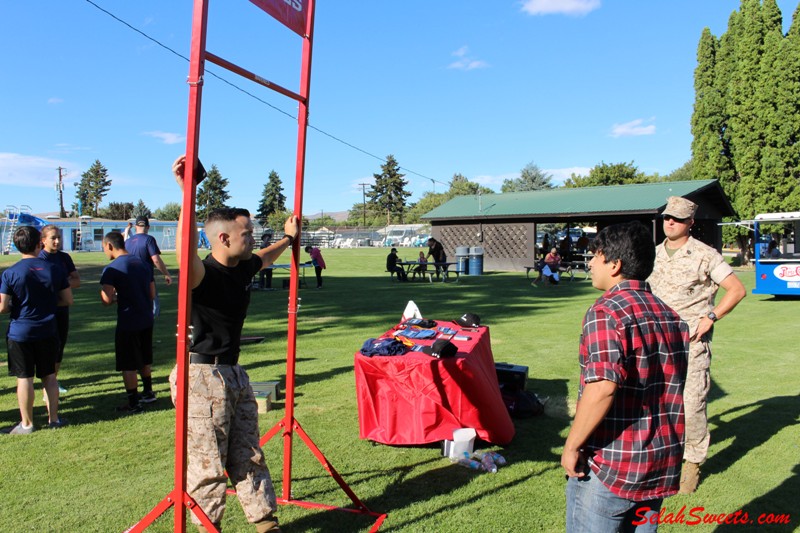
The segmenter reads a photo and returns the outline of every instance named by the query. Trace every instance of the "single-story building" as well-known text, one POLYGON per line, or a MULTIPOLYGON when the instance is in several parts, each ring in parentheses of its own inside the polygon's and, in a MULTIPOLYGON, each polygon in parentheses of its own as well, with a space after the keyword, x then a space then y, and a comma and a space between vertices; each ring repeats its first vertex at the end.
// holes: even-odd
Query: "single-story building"
POLYGON ((455 258, 455 247, 482 247, 484 252, 483 262, 485 270, 520 271, 535 261, 537 224, 550 223, 563 223, 571 226, 591 224, 599 229, 615 223, 637 220, 652 228, 654 242, 660 242, 664 237, 659 215, 665 207, 669 196, 683 196, 699 205, 692 234, 697 238, 720 250, 722 246, 721 228, 717 225, 724 217, 737 216, 718 180, 693 180, 598 187, 560 188, 504 194, 458 196, 421 217, 431 223, 432 236, 442 242, 449 258, 455 258))

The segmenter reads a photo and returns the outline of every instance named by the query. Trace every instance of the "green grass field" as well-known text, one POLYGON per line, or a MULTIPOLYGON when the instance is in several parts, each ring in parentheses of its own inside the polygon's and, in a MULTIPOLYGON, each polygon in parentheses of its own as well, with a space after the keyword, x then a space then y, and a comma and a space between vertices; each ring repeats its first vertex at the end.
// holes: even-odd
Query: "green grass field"
MULTIPOLYGON (((392 283, 384 271, 385 249, 323 250, 327 265, 324 290, 314 290, 311 271, 298 316, 296 418, 361 500, 372 510, 389 513, 381 532, 555 532, 564 530, 564 477, 559 460, 578 386, 577 345, 583 313, 599 294, 587 281, 566 282, 557 287, 531 287, 523 273, 498 273, 462 278, 461 283, 392 283), (408 300, 414 300, 427 318, 452 319, 465 312, 477 313, 490 328, 495 360, 530 366, 529 389, 549 399, 545 416, 515 421, 517 434, 510 445, 498 449, 510 462, 495 475, 469 471, 441 459, 438 447, 388 447, 359 440, 352 354, 367 340, 396 324, 408 300)), ((167 376, 175 361, 176 285, 168 288, 158 279, 164 310, 155 327, 154 383, 160 398, 141 415, 120 418, 113 409, 125 400, 120 374, 114 371, 113 336, 116 309, 100 305, 98 280, 105 258, 99 253, 73 254, 83 280, 71 312, 71 331, 59 381, 70 391, 63 399, 61 412, 73 425, 57 431, 43 430, 28 436, 0 435, 0 531, 112 532, 125 530, 147 514, 173 487, 174 413, 168 395, 167 376)), ((712 447, 697 494, 666 499, 664 509, 673 514, 700 506, 699 516, 743 511, 756 522, 761 514, 790 514, 791 524, 778 526, 700 524, 688 531, 793 531, 800 522, 800 384, 797 324, 800 301, 750 295, 716 327, 711 401, 712 447)), ((253 381, 284 380, 285 373, 288 290, 254 293, 243 334, 267 336, 264 343, 244 346, 241 359, 253 381)), ((341 506, 351 502, 301 442, 295 437, 292 490, 293 498, 341 506)), ((281 505, 279 517, 286 532, 341 532, 370 530, 372 518, 362 515, 281 505)), ((19 421, 14 379, 0 366, 0 428, 19 421)), ((235 497, 230 497, 223 525, 226 532, 250 531, 235 497)), ((273 439, 265 449, 279 495, 283 468, 281 439, 273 439)), ((283 404, 279 400, 272 412, 262 416, 261 429, 265 432, 284 416, 283 404)), ((161 532, 173 530, 172 510, 147 530, 161 532)), ((36 424, 47 423, 37 382, 36 424)), ((753 287, 753 271, 738 272, 749 291, 753 287)), ((17 260, 19 256, 1 256, 0 270, 17 260)), ((686 531, 687 525, 662 525, 661 531, 686 531)), ((272 286, 280 287, 286 272, 277 272, 272 286)), ((174 254, 164 255, 174 273, 174 254)), ((0 359, 5 360, 5 340, 1 340, 0 359)), ((5 330, 9 316, 2 315, 0 325, 5 330)))

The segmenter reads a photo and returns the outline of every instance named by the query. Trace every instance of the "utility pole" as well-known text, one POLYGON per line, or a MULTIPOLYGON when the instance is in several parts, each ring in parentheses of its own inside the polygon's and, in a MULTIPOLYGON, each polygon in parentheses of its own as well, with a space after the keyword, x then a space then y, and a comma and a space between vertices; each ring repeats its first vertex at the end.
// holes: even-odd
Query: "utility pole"
POLYGON ((58 193, 60 210, 59 215, 60 218, 66 218, 66 212, 64 208, 63 197, 63 190, 64 186, 62 181, 66 174, 63 168, 59 166, 57 169, 58 171, 58 183, 56 187, 58 193))
POLYGON ((366 227, 366 202, 365 187, 369 184, 365 183, 361 183, 362 188, 362 192, 363 214, 363 226, 366 227))

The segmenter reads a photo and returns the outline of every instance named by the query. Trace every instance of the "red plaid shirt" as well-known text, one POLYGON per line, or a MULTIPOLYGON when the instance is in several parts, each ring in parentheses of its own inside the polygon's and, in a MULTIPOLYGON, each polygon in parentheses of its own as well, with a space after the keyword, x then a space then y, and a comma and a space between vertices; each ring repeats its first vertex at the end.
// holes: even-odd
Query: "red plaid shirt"
POLYGON ((682 397, 686 375, 689 340, 688 327, 673 310, 651 293, 645 281, 627 280, 610 289, 589 308, 584 319, 580 346, 581 394, 586 383, 609 379, 618 385, 612 406, 604 419, 583 446, 590 466, 599 479, 615 494, 626 499, 641 501, 669 496, 678 492, 684 441, 684 413, 682 397))

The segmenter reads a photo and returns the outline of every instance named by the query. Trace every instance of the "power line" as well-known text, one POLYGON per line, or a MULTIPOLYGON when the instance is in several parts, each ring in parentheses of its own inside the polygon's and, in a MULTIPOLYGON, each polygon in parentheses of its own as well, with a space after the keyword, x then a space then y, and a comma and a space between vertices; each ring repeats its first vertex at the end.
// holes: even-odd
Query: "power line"
MULTIPOLYGON (((190 63, 190 59, 177 51, 154 38, 90 0, 84 0, 88 3, 100 11, 162 48, 190 63)), ((298 117, 283 110, 250 92, 220 76, 207 68, 204 71, 224 83, 261 103, 286 116, 296 121, 298 117)), ((370 152, 331 134, 314 126, 309 123, 308 127, 348 147, 385 163, 387 160, 370 152)), ((406 167, 397 166, 402 170, 433 182, 448 185, 447 183, 436 180, 406 167)))

